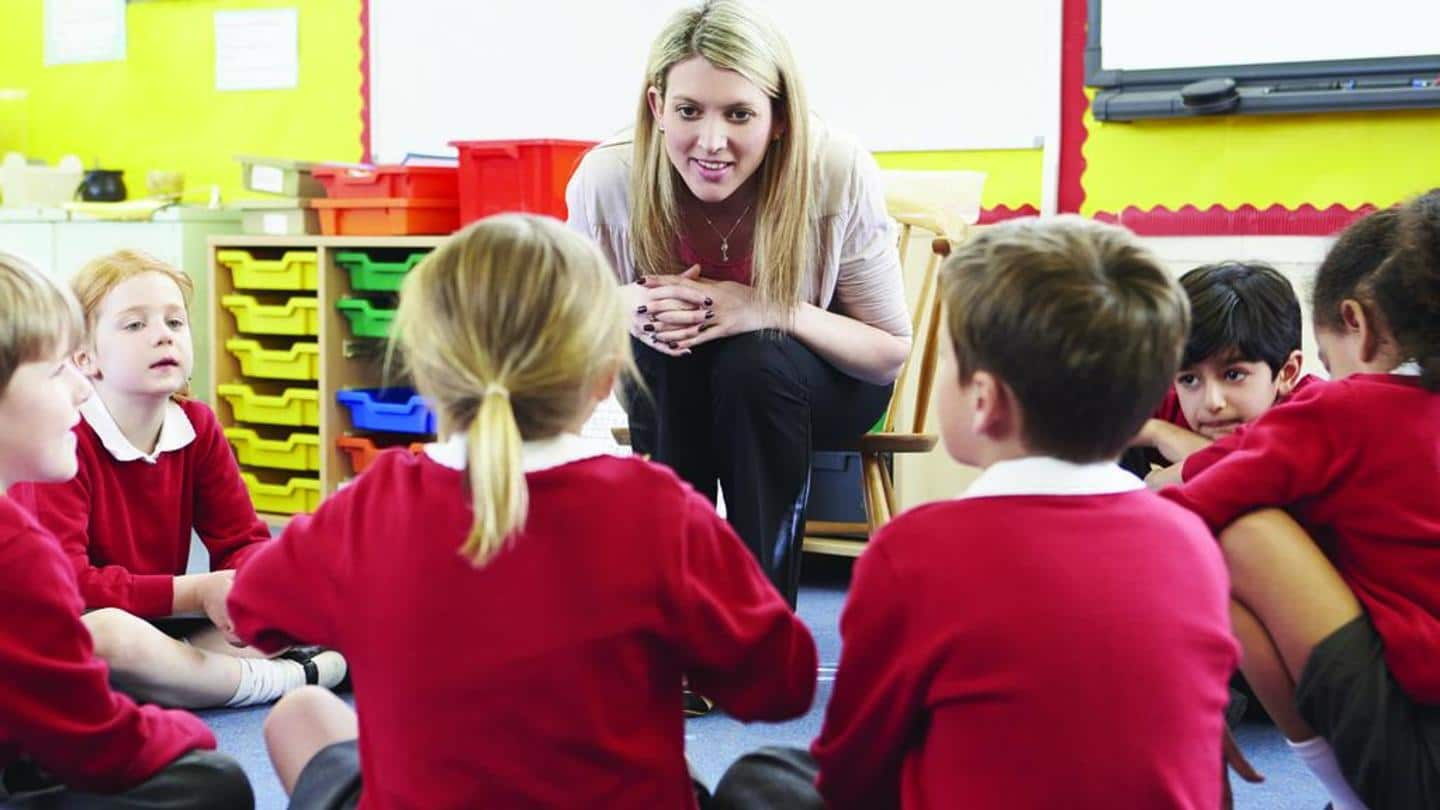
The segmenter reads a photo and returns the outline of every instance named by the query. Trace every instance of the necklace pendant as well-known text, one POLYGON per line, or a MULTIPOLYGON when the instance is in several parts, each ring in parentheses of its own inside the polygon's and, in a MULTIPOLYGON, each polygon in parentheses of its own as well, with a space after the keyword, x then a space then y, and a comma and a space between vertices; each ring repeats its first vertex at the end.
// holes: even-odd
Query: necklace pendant
POLYGON ((728 262, 728 239, 722 239, 721 248, 722 257, 722 261, 728 262))

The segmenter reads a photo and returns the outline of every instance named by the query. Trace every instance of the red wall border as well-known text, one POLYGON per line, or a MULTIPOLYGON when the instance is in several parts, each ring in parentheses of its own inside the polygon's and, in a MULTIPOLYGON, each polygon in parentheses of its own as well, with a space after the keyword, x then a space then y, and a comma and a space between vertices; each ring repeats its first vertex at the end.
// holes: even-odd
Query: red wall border
POLYGON ((370 0, 360 0, 360 23, 361 29, 360 42, 361 58, 359 67, 361 76, 361 133, 362 163, 372 163, 371 127, 370 125, 371 109, 369 20, 370 12, 370 0))

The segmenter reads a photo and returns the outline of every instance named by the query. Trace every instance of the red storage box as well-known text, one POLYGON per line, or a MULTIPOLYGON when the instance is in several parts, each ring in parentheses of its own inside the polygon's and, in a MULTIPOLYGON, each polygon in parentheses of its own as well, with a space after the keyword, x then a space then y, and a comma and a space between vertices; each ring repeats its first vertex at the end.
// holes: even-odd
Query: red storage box
POLYGON ((331 166, 316 167, 311 173, 324 185, 327 198, 393 198, 457 200, 459 196, 458 171, 457 167, 391 165, 369 166, 331 166))
MULTIPOLYGON (((349 456, 354 473, 357 475, 363 472, 383 450, 387 449, 396 444, 377 444, 372 438, 346 435, 336 438, 336 445, 349 456)), ((411 453, 419 453, 424 451, 424 443, 410 443, 408 446, 411 453)))
POLYGON ((451 141, 459 153, 460 218, 462 223, 468 223, 494 213, 520 211, 551 215, 563 220, 568 216, 564 196, 566 186, 581 157, 596 142, 563 140, 510 140, 506 141, 451 141))
POLYGON ((447 235, 458 229, 460 218, 457 200, 435 199, 372 198, 343 199, 319 198, 311 201, 314 207, 320 213, 321 234, 374 236, 395 235, 447 235))

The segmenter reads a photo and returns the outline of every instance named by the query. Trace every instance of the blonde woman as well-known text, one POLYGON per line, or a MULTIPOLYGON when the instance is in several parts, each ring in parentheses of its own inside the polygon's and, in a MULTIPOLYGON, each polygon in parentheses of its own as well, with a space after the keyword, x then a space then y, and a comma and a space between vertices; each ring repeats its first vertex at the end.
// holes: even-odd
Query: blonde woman
POLYGON ((711 500, 723 489, 728 519, 793 606, 798 586, 800 538, 808 492, 811 451, 851 441, 880 417, 911 344, 898 255, 873 160, 851 140, 810 118, 801 82, 783 36, 754 9, 733 0, 713 0, 674 15, 652 45, 633 132, 603 144, 585 156, 567 190, 570 226, 597 241, 617 271, 640 374, 649 393, 625 396, 634 449, 670 466, 711 500))
POLYGON ((602 255, 587 241, 544 217, 504 216, 481 221, 443 244, 407 277, 394 332, 416 386, 437 408, 443 440, 420 453, 384 452, 355 483, 324 502, 313 518, 299 517, 239 572, 229 602, 237 633, 267 650, 300 638, 335 646, 352 662, 358 714, 324 689, 303 689, 282 700, 266 722, 267 745, 294 807, 546 807, 685 808, 697 801, 686 770, 680 711, 684 677, 737 718, 776 721, 806 712, 815 689, 815 643, 714 508, 664 468, 637 458, 606 455, 575 435, 629 361, 620 297, 602 255))

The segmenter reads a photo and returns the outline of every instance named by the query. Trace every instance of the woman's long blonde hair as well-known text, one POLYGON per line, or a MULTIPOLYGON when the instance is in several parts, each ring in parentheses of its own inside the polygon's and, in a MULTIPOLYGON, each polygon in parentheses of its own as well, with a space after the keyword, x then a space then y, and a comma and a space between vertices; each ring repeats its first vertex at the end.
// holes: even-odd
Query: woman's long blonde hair
POLYGON ((778 29, 757 10, 736 0, 711 0, 675 14, 652 44, 637 110, 631 176, 631 237, 639 274, 664 274, 684 271, 676 252, 680 221, 676 192, 680 179, 666 155, 663 135, 659 132, 647 99, 649 87, 656 87, 664 98, 671 67, 698 55, 718 69, 734 71, 757 86, 771 99, 776 126, 784 127, 779 139, 772 141, 760 165, 751 280, 763 308, 785 314, 802 300, 807 272, 812 173, 809 157, 809 114, 806 99, 788 43, 778 29))
POLYGON ((621 298, 610 267, 595 245, 549 218, 508 213, 481 220, 448 239, 410 273, 403 285, 393 333, 400 359, 421 393, 437 411, 442 435, 462 432, 467 436, 468 476, 475 518, 461 552, 479 565, 494 557, 508 537, 524 528, 528 499, 521 461, 521 441, 558 436, 583 416, 598 385, 608 376, 630 369, 629 340, 621 298))

